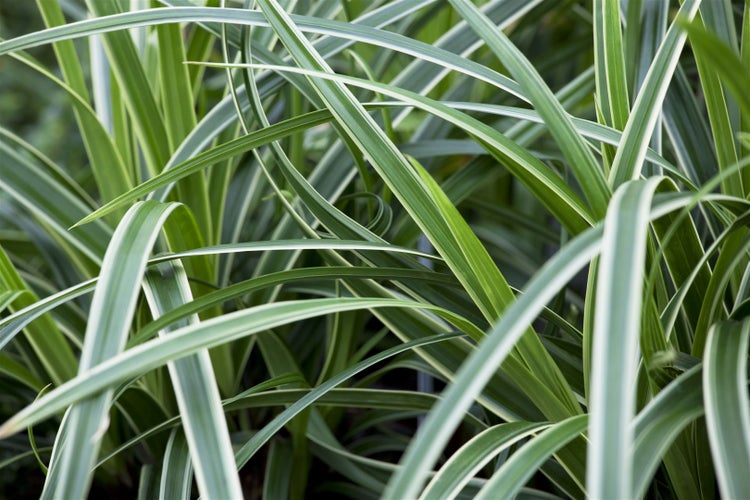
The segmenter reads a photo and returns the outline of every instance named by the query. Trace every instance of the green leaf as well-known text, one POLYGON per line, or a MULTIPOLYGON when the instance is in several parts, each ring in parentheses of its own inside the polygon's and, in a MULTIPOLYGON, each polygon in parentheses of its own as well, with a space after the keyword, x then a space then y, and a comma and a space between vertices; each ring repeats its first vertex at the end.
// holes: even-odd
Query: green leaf
POLYGON ((512 422, 491 427, 480 433, 467 442, 455 453, 451 457, 435 475, 420 497, 428 500, 454 498, 470 480, 498 454, 523 439, 549 426, 549 424, 542 423, 512 422))
POLYGON ((741 322, 728 321, 715 324, 709 333, 706 345, 703 375, 703 390, 705 402, 706 423, 720 491, 727 498, 744 498, 750 496, 750 477, 747 473, 750 468, 750 401, 747 390, 748 347, 750 343, 750 321, 746 320, 741 322))
POLYGON ((587 493, 595 498, 631 498, 632 456, 633 439, 631 422, 635 415, 635 388, 639 341, 642 317, 643 270, 645 264, 650 205, 654 193, 661 179, 656 178, 645 182, 635 181, 624 185, 616 191, 605 220, 601 255, 598 267, 596 305, 594 324, 589 410, 590 415, 587 478, 587 493))
POLYGON ((442 401, 433 408, 401 460, 401 467, 394 473, 384 494, 385 498, 397 498, 412 497, 417 495, 429 470, 454 431, 455 427, 500 363, 506 358, 527 327, 544 307, 570 279, 598 253, 602 229, 598 226, 581 234, 570 242, 540 270, 530 282, 525 291, 505 312, 476 350, 468 357, 444 392, 442 401))
POLYGON ((454 338, 455 334, 450 333, 432 336, 416 341, 408 342, 386 350, 380 353, 354 365, 331 378, 308 393, 287 408, 259 431, 237 451, 236 456, 237 464, 241 467, 277 432, 287 423, 304 409, 338 385, 378 362, 388 358, 406 350, 454 338))
POLYGON ((629 111, 629 101, 626 77, 625 58, 622 37, 619 2, 610 0, 595 0, 593 4, 594 24, 594 41, 596 65, 597 96, 604 113, 608 115, 606 121, 612 124, 615 129, 623 130, 627 122, 629 111))
MULTIPOLYGON (((159 54, 159 80, 161 92, 165 128, 169 143, 169 150, 174 151, 192 131, 196 124, 192 92, 189 80, 188 68, 184 65, 185 57, 180 26, 175 25, 161 25, 157 27, 159 54)), ((213 222, 209 210, 208 192, 206 179, 203 174, 196 174, 188 177, 177 185, 180 199, 186 201, 198 220, 201 235, 209 242, 213 234, 213 222)))
MULTIPOLYGON (((725 88, 722 82, 721 73, 716 71, 714 60, 720 57, 721 51, 709 54, 701 50, 694 52, 695 63, 698 69, 702 89, 713 139, 713 148, 716 154, 719 169, 724 170, 736 163, 738 159, 736 140, 733 132, 737 127, 732 115, 736 115, 734 107, 734 103, 730 103, 731 98, 726 93, 725 88)), ((739 196, 747 189, 742 184, 742 178, 739 172, 733 176, 725 179, 723 183, 724 192, 739 196)), ((701 9, 701 14, 707 14, 706 24, 718 20, 715 11, 721 9, 722 2, 706 2, 701 9), (707 4, 719 5, 719 9, 707 7, 707 4)), ((702 24, 700 14, 694 22, 702 24)), ((687 24, 687 20, 682 20, 683 24, 687 24)), ((734 54, 734 59, 739 59, 734 54)), ((735 70, 742 67, 738 66, 735 70)))
MULTIPOLYGON (((338 82, 317 79, 312 82, 338 123, 361 150, 435 246, 488 319, 496 318, 501 307, 513 297, 503 278, 484 248, 474 236, 464 241, 456 240, 445 221, 450 220, 452 224, 464 226, 465 222, 453 205, 439 206, 434 202, 431 194, 406 160, 348 89, 338 82), (498 287, 484 288, 481 283, 486 280, 497 283, 498 287)), ((274 30, 300 67, 331 72, 329 67, 276 2, 261 0, 259 4, 274 30)))
MULTIPOLYGON (((76 359, 72 350, 54 321, 50 318, 45 316, 38 323, 27 326, 25 335, 45 369, 47 378, 55 384, 59 384, 73 377, 75 373, 76 359)), ((0 290, 3 294, 5 299, 5 307, 12 306, 12 310, 19 312, 35 303, 37 297, 28 287, 13 265, 4 249, 0 245, 0 290)), ((13 371, 27 381, 37 378, 15 363, 3 364, 5 370, 13 371)), ((6 344, 8 340, 0 333, 0 347, 6 344)))
MULTIPOLYGON (((108 56, 108 60, 132 122, 134 131, 140 142, 147 166, 152 174, 159 172, 169 159, 169 142, 164 123, 143 66, 131 36, 127 32, 119 30, 105 35, 103 41, 108 56)), ((121 13, 118 2, 101 2, 93 0, 87 0, 86 5, 95 16, 105 16, 121 13)))
POLYGON ((744 225, 750 212, 740 217, 726 231, 726 239, 717 239, 717 243, 721 244, 721 248, 707 287, 703 292, 704 298, 698 321, 695 325, 695 330, 691 355, 698 357, 703 356, 708 334, 713 325, 727 316, 727 311, 723 301, 723 296, 736 270, 746 262, 745 253, 750 246, 750 233, 744 225))
MULTIPOLYGON (((80 95, 82 101, 73 100, 75 114, 90 161, 93 173, 104 202, 109 201, 133 186, 133 180, 111 138, 95 115, 88 110, 89 97, 83 71, 72 41, 60 41, 53 46, 65 80, 70 86, 71 90, 80 95)), ((37 4, 48 27, 64 25, 65 21, 61 7, 57 2, 46 2, 42 0, 37 0, 37 4)))
POLYGON ((534 437, 501 466, 480 491, 476 499, 487 500, 498 498, 513 498, 519 493, 521 489, 543 463, 559 449, 585 431, 589 420, 589 415, 578 415, 553 425, 534 437))
MULTIPOLYGON (((600 252, 603 226, 596 226, 579 235, 564 246, 555 256, 551 258, 529 282, 523 294, 509 307, 472 354, 468 356, 442 395, 443 399, 433 409, 410 444, 401 460, 401 467, 394 473, 384 494, 385 498, 399 498, 416 496, 420 490, 429 470, 438 458, 442 448, 452 436, 456 426, 494 372, 496 367, 504 361, 526 328, 537 316, 547 303, 553 299, 561 288, 600 252)), ((688 204, 688 200, 671 200, 652 211, 651 217, 656 218, 688 204)))
MULTIPOLYGON (((103 260, 99 283, 94 295, 79 365, 79 377, 88 373, 91 369, 120 352, 125 345, 148 256, 165 219, 179 205, 142 202, 132 207, 118 226, 103 260)), ((65 438, 56 442, 48 476, 42 496, 46 498, 57 495, 73 498, 83 497, 88 490, 103 431, 107 426, 107 416, 112 399, 112 389, 90 399, 81 400, 70 408, 58 434, 63 434, 65 438)))
POLYGON ((292 460, 292 453, 291 446, 286 442, 279 440, 275 440, 270 443, 263 484, 263 498, 289 498, 289 492, 291 480, 291 471, 289 464, 292 460))
MULTIPOLYGON (((288 240, 286 241, 269 241, 223 245, 189 250, 172 254, 167 254, 149 259, 149 265, 185 258, 248 252, 258 252, 278 250, 326 249, 349 250, 378 250, 397 253, 405 253, 426 258, 435 258, 435 257, 408 249, 375 242, 312 240, 288 240)), ((98 279, 92 279, 37 301, 0 320, 0 347, 4 346, 20 331, 41 315, 69 301, 93 290, 98 279)), ((145 327, 146 332, 143 336, 153 335, 161 328, 169 325, 163 321, 169 320, 170 313, 166 318, 157 320, 153 325, 156 329, 145 327)), ((199 299, 190 313, 201 311, 203 301, 199 299)), ((223 292, 219 291, 212 297, 220 299, 223 292)), ((308 272, 317 275, 315 270, 300 271, 303 275, 308 272)), ((266 279, 273 282, 279 277, 271 276, 266 279)), ((398 276, 404 276, 403 271, 398 271, 398 276)), ((228 289, 227 292, 231 294, 235 289, 228 289)), ((258 283, 262 286, 264 280, 260 279, 258 283)))
POLYGON ((314 299, 266 304, 228 314, 174 331, 170 335, 141 344, 98 364, 40 398, 0 426, 0 437, 8 436, 26 427, 57 413, 72 404, 104 390, 121 381, 195 352, 296 321, 336 312, 383 307, 425 308, 439 312, 439 308, 411 301, 384 299, 339 298, 335 299, 314 299))
POLYGON ((696 366, 676 379, 663 390, 641 411, 633 422, 633 485, 631 489, 635 497, 643 497, 662 459, 681 431, 691 422, 703 414, 702 366, 696 366))
MULTIPOLYGON (((633 105, 631 114, 623 133, 623 138, 612 165, 609 182, 615 188, 627 181, 638 178, 642 167, 643 157, 653 132, 654 127, 661 112, 661 107, 679 58, 686 36, 674 22, 668 30, 643 82, 642 86, 633 105)), ((700 4, 700 0, 686 0, 680 8, 679 15, 690 19, 694 16, 700 4)))
POLYGON ((186 500, 191 498, 192 475, 192 465, 190 459, 190 452, 187 440, 181 429, 174 429, 171 434, 164 455, 161 473, 161 480, 159 486, 159 498, 167 500, 170 499, 184 499, 186 500))
MULTIPOLYGON (((228 430, 222 409, 221 402, 208 351, 204 350, 194 355, 168 364, 169 370, 181 416, 186 439, 189 446, 199 491, 203 495, 209 498, 229 498, 242 496, 242 491, 237 474, 228 430)), ((145 294, 155 318, 189 301, 192 297, 184 269, 175 262, 170 262, 155 267, 146 274, 145 294)), ((167 335, 176 328, 199 323, 198 316, 192 315, 162 330, 160 335, 167 335)))
MULTIPOLYGON (((0 148, 4 161, 0 163, 0 189, 11 196, 29 213, 45 224, 46 230, 52 237, 62 239, 79 251, 81 255, 70 255, 74 263, 83 256, 90 262, 100 263, 112 231, 101 221, 86 228, 81 228, 73 232, 67 229, 90 212, 90 208, 65 186, 43 170, 34 162, 14 151, 1 140, 0 148)), ((85 269, 84 263, 77 266, 85 269)))
POLYGON ((567 113, 562 107, 536 70, 524 56, 500 30, 468 0, 451 0, 451 4, 498 57, 526 92, 532 104, 544 121, 566 158, 591 207, 593 215, 597 219, 603 216, 610 196, 610 192, 600 167, 589 147, 581 137, 577 134, 567 113))

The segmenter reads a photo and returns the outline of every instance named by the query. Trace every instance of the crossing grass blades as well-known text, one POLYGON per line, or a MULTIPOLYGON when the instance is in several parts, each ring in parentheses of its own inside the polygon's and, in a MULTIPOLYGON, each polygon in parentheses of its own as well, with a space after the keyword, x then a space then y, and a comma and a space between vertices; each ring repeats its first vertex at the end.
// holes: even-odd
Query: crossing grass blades
POLYGON ((25 7, 46 27, 0 41, 3 71, 23 71, 58 98, 48 101, 66 133, 56 141, 2 124, 0 139, 0 348, 1 401, 0 480, 3 494, 77 499, 104 494, 143 498, 557 498, 742 498, 750 496, 750 410, 747 363, 750 334, 750 134, 750 4, 720 0, 666 2, 505 0, 281 1, 38 1, 25 7))

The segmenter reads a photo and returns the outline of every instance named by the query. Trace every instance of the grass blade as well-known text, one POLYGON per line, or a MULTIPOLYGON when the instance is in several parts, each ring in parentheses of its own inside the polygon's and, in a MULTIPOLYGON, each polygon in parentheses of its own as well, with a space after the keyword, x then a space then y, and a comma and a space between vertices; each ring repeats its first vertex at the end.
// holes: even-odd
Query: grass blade
POLYGON ((711 69, 721 75, 721 82, 729 88, 740 106, 744 116, 750 116, 750 98, 746 91, 750 82, 750 71, 745 63, 738 55, 722 42, 718 36, 709 32, 696 21, 690 22, 682 20, 681 25, 689 37, 692 49, 703 55, 711 69))
POLYGON ((594 320, 594 328, 591 383, 589 407, 590 420, 587 477, 587 493, 595 498, 629 498, 632 478, 632 429, 631 422, 635 415, 635 380, 641 322, 643 279, 648 232, 649 213, 652 197, 661 179, 656 179, 645 182, 634 182, 625 185, 615 193, 605 221, 602 252, 598 267, 597 308, 594 320))
POLYGON ((0 437, 11 435, 59 412, 75 402, 100 392, 121 381, 203 349, 212 347, 296 321, 336 312, 384 307, 409 308, 425 308, 440 313, 436 307, 410 301, 387 299, 340 298, 336 299, 314 299, 273 303, 227 314, 219 318, 204 321, 197 325, 182 328, 165 337, 152 340, 132 348, 93 367, 56 389, 52 390, 0 426, 0 437))
POLYGON ((544 121, 566 158, 591 207, 594 216, 598 219, 604 215, 610 195, 610 191, 598 163, 589 147, 575 130, 567 113, 532 65, 502 32, 468 0, 451 0, 452 5, 498 57, 526 92, 532 104, 544 121))
MULTIPOLYGON (((468 356, 443 394, 443 399, 435 406, 422 425, 401 460, 401 466, 393 475, 383 496, 396 499, 417 496, 429 470, 452 435, 456 426, 494 372, 508 355, 526 327, 569 280, 598 254, 601 248, 602 226, 597 226, 575 237, 543 266, 528 284, 524 292, 505 312, 473 353, 468 356)), ((657 207, 650 213, 653 219, 689 204, 689 199, 673 200, 657 207)))
POLYGON ((476 497, 479 500, 489 500, 499 498, 514 498, 531 477, 551 455, 584 432, 588 424, 588 415, 578 415, 553 425, 532 439, 518 451, 511 456, 489 480, 476 497))
POLYGON ((602 228, 596 227, 579 235, 546 264, 530 282, 525 292, 506 311, 477 349, 466 360, 444 393, 442 401, 433 408, 401 460, 401 466, 393 475, 384 494, 385 498, 401 499, 417 496, 430 468, 438 458, 442 448, 453 433, 455 427, 500 363, 506 358, 527 327, 544 307, 557 293, 560 288, 598 253, 602 228))
MULTIPOLYGON (((165 219, 179 205, 144 202, 136 205, 128 212, 115 233, 102 263, 101 277, 93 298, 90 315, 79 366, 79 377, 123 349, 133 315, 148 254, 165 219)), ((52 497, 83 498, 88 489, 103 433, 107 426, 107 415, 112 398, 112 389, 98 396, 81 401, 70 408, 65 422, 59 432, 65 434, 65 439, 55 445, 61 450, 53 456, 42 497, 52 497)))
POLYGON ((237 451, 236 456, 237 463, 241 467, 277 432, 286 424, 307 407, 335 387, 362 371, 381 361, 406 350, 454 338, 456 334, 442 334, 411 342, 405 343, 384 351, 361 362, 336 375, 314 389, 288 407, 255 435, 237 451))
MULTIPOLYGON (((243 496, 236 470, 231 443, 208 351, 204 350, 192 356, 173 362, 168 365, 182 419, 183 426, 196 476, 199 492, 208 498, 235 498, 243 496)), ((188 281, 183 268, 175 262, 158 265, 147 273, 145 291, 155 319, 192 299, 188 281)), ((170 331, 180 327, 199 323, 197 315, 192 315, 165 328, 159 334, 168 335, 170 331)))
MULTIPOLYGON (((433 200, 432 195, 407 160, 395 147, 347 88, 335 81, 313 80, 313 84, 340 125, 363 152, 438 250, 488 319, 497 317, 499 310, 512 296, 502 276, 486 252, 453 205, 438 206, 433 200), (458 241, 452 229, 445 222, 446 218, 452 223, 466 228, 466 234, 471 235, 468 240, 458 241), (491 282, 495 285, 487 288, 481 284, 491 282)), ((303 68, 331 72, 330 67, 314 49, 288 16, 274 0, 261 0, 259 4, 272 27, 298 64, 303 68)))
MULTIPOLYGON (((681 50, 687 38, 675 22, 669 28, 645 78, 632 109, 630 117, 623 133, 623 140, 615 156, 609 178, 610 184, 615 188, 627 181, 638 178, 642 167, 643 157, 653 133, 653 129, 661 112, 661 107, 674 71, 677 66, 681 50)), ((681 5, 679 15, 692 20, 702 0, 687 0, 681 5)))
POLYGON ((747 355, 750 342, 750 321, 739 322, 727 321, 715 325, 710 331, 706 346, 703 376, 703 390, 705 402, 706 423, 720 491, 727 498, 746 498, 750 496, 750 477, 747 473, 750 468, 750 402, 747 391, 747 355))
MULTIPOLYGON (((0 164, 0 188, 11 196, 29 213, 37 217, 47 226, 46 230, 52 236, 66 241, 92 262, 96 263, 100 262, 112 232, 101 220, 91 227, 73 231, 68 230, 76 221, 90 212, 90 208, 65 186, 28 159, 22 156, 0 140, 0 152, 3 156, 3 160, 0 164)), ((86 269, 85 264, 80 264, 81 268, 86 269)))
POLYGON ((629 101, 626 77, 624 51, 622 37, 619 2, 610 0, 595 0, 593 4, 594 20, 594 40, 596 63, 597 94, 603 112, 615 129, 623 130, 626 124, 629 113, 629 101))
MULTIPOLYGON (((91 114, 79 101, 73 100, 75 114, 97 183, 98 188, 104 201, 110 201, 133 186, 133 180, 112 140, 96 116, 91 114)), ((55 44, 54 48, 65 80, 70 86, 84 101, 88 102, 89 98, 83 72, 72 41, 62 41, 55 44)), ((57 2, 46 2, 42 0, 38 0, 37 4, 48 27, 53 26, 64 25, 65 21, 61 7, 57 2)))
POLYGON ((492 427, 475 436, 458 450, 435 475, 422 494, 420 498, 428 500, 455 498, 474 475, 486 465, 498 454, 515 443, 550 425, 542 423, 512 422, 492 427))
MULTIPOLYGON (((169 142, 163 120, 143 66, 132 39, 126 31, 117 31, 103 36, 103 41, 113 73, 119 85, 119 89, 129 112, 129 116, 132 120, 134 131, 140 141, 147 166, 152 174, 159 172, 169 159, 169 142)), ((92 13, 97 16, 105 16, 121 13, 118 2, 102 2, 87 0, 87 5, 92 13)))
POLYGON ((633 463, 634 462, 632 491, 635 497, 642 498, 662 458, 682 430, 691 422, 703 414, 702 367, 695 367, 682 375, 663 390, 641 411, 633 422, 634 430, 633 463))
POLYGON ((186 500, 191 498, 192 474, 192 465, 190 459, 190 452, 188 444, 184 434, 180 429, 174 429, 171 434, 165 452, 161 472, 161 479, 159 485, 159 499, 182 499, 186 500))
MULTIPOLYGON (((40 323, 29 325, 26 331, 26 336, 46 370, 46 375, 55 385, 74 377, 77 362, 72 350, 55 323, 50 317, 44 317, 40 323)), ((37 297, 28 287, 16 270, 4 249, 0 245, 0 291, 4 292, 4 297, 7 301, 5 305, 12 305, 14 311, 20 311, 36 302, 37 297)), ((4 345, 9 339, 5 341, 0 340, 0 346, 4 345)), ((0 334, 0 339, 4 338, 0 334)))

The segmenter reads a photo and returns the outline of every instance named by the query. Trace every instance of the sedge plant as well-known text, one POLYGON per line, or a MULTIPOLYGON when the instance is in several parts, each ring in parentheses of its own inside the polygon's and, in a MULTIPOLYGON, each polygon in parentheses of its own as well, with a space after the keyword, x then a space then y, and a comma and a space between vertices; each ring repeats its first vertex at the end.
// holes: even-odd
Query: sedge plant
POLYGON ((0 68, 23 73, 55 96, 64 135, 56 142, 0 122, 0 380, 3 384, 0 469, 3 494, 81 499, 116 491, 140 498, 489 498, 741 498, 750 496, 750 407, 747 364, 750 335, 750 158, 750 3, 722 1, 391 0, 387 1, 41 0, 28 7, 44 27, 0 41, 0 68), (18 491, 19 478, 33 479, 18 491))

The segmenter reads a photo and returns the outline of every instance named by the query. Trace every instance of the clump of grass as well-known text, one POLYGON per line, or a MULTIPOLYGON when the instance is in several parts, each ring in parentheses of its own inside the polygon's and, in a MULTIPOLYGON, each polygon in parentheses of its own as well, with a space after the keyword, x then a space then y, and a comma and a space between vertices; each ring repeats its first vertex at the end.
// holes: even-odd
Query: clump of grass
POLYGON ((69 164, 13 131, 2 128, 0 267, 0 379, 3 383, 2 470, 38 480, 42 497, 82 498, 97 492, 124 488, 140 497, 267 497, 502 498, 523 495, 567 497, 744 497, 750 495, 750 406, 747 389, 749 267, 747 125, 750 121, 749 7, 739 11, 729 2, 618 2, 489 1, 289 2, 258 0, 246 5, 176 0, 137 6, 91 0, 84 5, 37 2, 46 28, 0 42, 3 64, 27 68, 66 98, 87 164, 69 164), (30 50, 52 45, 57 64, 40 63, 30 50))

